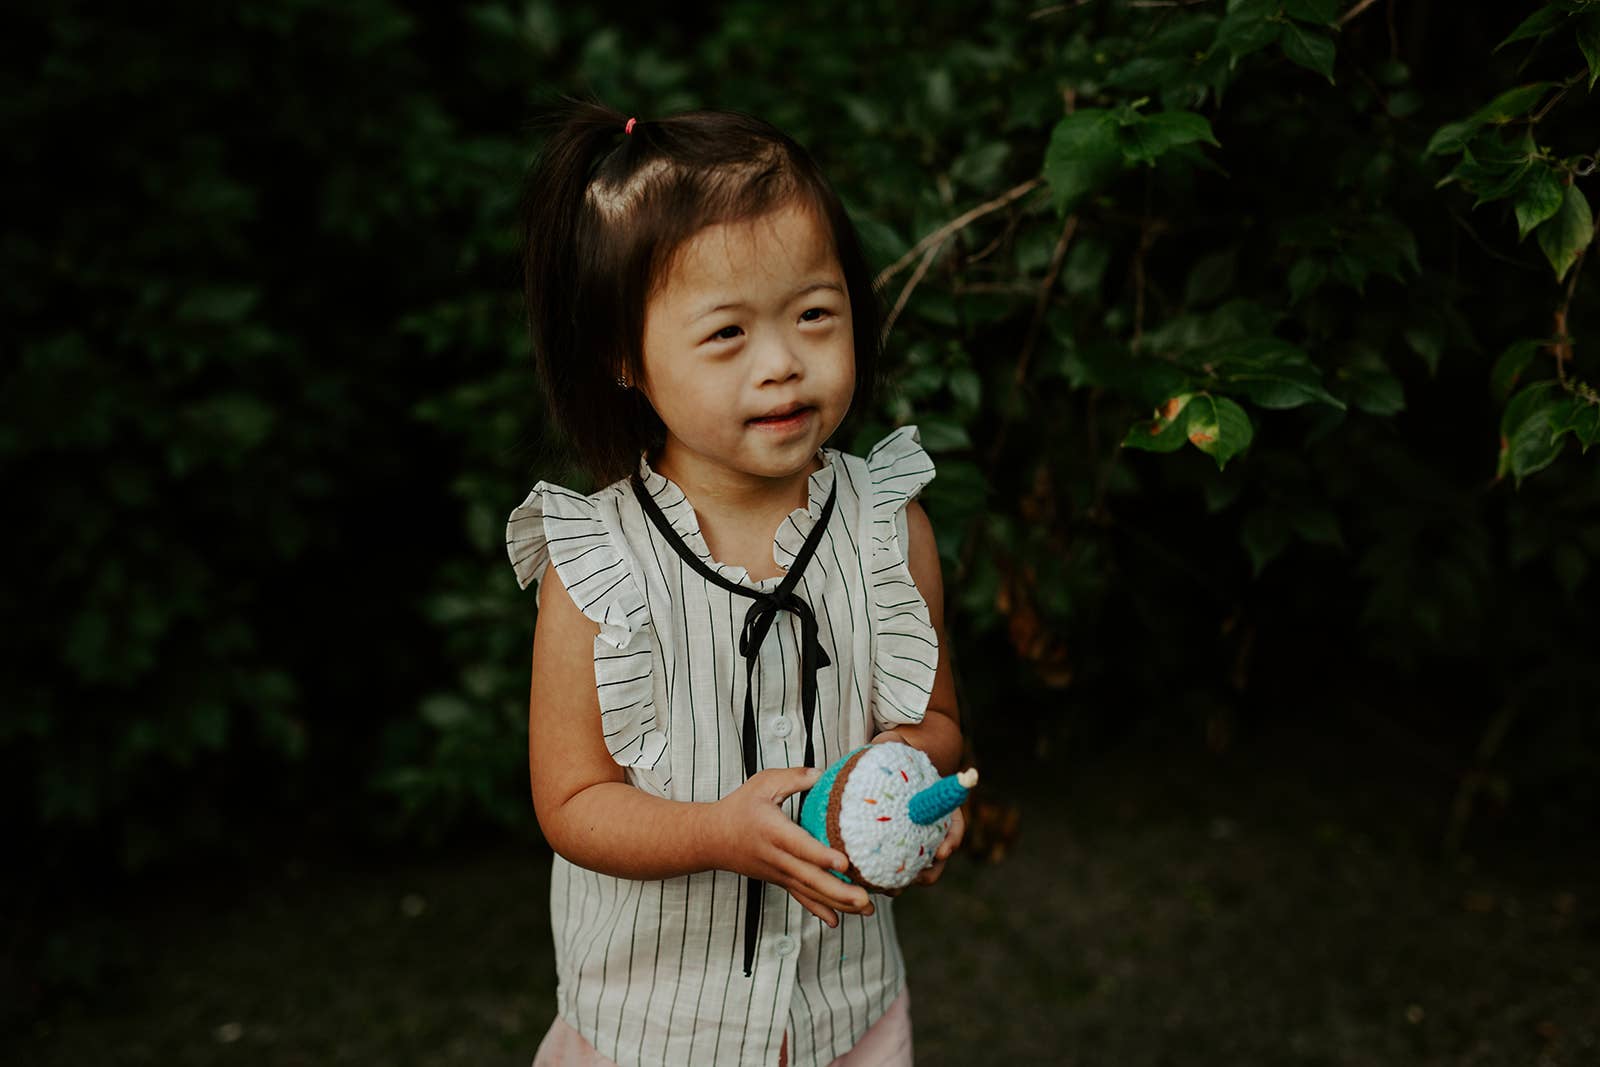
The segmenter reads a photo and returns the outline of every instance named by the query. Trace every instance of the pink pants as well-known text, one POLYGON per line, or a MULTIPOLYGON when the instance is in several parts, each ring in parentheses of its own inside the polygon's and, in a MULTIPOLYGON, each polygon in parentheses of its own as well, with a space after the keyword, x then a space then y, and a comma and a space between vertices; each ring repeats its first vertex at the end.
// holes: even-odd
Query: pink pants
MULTIPOLYGON (((908 990, 903 990, 881 1018, 870 1027, 859 1042, 844 1055, 832 1061, 831 1067, 909 1067, 913 1062, 908 990)), ((615 1067, 613 1062, 603 1057, 569 1024, 557 1016, 538 1049, 532 1067, 615 1067)))

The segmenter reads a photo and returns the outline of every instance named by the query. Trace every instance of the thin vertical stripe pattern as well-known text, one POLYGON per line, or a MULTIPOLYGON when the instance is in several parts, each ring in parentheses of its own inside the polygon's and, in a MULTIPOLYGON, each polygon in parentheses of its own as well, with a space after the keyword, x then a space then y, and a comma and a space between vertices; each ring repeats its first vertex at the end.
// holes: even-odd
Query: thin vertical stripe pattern
MULTIPOLYGON (((848 1051, 895 1000, 905 984, 890 898, 876 895, 872 917, 847 915, 831 930, 780 889, 764 893, 753 975, 742 975, 744 894, 741 876, 721 870, 644 883, 585 870, 556 855, 552 871, 551 908, 558 980, 557 1012, 601 1054, 621 1065, 775 1065, 786 1032, 791 1065, 826 1064, 848 1051)), ((671 800, 713 802, 743 784, 742 725, 747 668, 737 649, 748 600, 696 574, 646 516, 626 479, 587 496, 541 481, 509 517, 506 546, 521 587, 540 584, 552 563, 577 606, 598 625, 593 664, 606 748, 635 787, 671 800)), ((922 721, 939 654, 931 618, 907 567, 905 507, 936 473, 913 425, 894 430, 862 458, 825 447, 807 485, 808 503, 780 522, 773 539, 773 562, 786 571, 818 522, 830 490, 837 491, 833 513, 795 591, 811 605, 830 666, 819 671, 813 736, 817 766, 826 766, 889 726, 922 721)), ((760 768, 798 766, 802 747, 800 622, 791 612, 778 614, 751 679, 760 768)), ((782 576, 754 581, 744 567, 712 559, 689 498, 640 457, 639 477, 676 536, 715 574, 744 587, 770 593, 782 576)), ((798 812, 798 795, 784 805, 792 818, 798 812)))

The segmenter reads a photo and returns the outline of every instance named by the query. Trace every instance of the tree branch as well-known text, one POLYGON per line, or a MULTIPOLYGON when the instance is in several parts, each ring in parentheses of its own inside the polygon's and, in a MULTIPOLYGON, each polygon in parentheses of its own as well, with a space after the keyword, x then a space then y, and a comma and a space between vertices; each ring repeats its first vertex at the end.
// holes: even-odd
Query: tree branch
POLYGON ((880 336, 880 346, 886 342, 892 328, 908 301, 911 294, 925 275, 944 246, 943 240, 928 247, 907 283, 901 291, 893 307, 886 318, 880 336))
POLYGON ((1059 276, 1069 244, 1077 226, 1078 216, 1074 213, 1066 221, 1054 247, 1047 272, 1038 289, 1033 318, 1014 372, 1013 383, 1018 386, 1024 381, 1031 355, 1039 336, 1052 291, 1059 276))
MULTIPOLYGON (((1038 288, 1033 316, 1012 376, 1009 401, 1002 409, 1003 413, 1016 410, 1015 398, 1026 378, 1027 369, 1041 330, 1052 292, 1060 273, 1068 247, 1077 225, 1077 214, 1068 217, 1055 245, 1047 272, 1038 288)), ((988 466, 992 470, 999 459, 1004 446, 1010 422, 1009 418, 1003 416, 987 455, 988 466)))
POLYGON ((1377 0, 1361 0, 1356 5, 1339 17, 1336 24, 1341 27, 1358 16, 1374 4, 1377 0))
POLYGON ((1005 193, 970 210, 947 223, 923 238, 895 263, 881 271, 874 281, 874 289, 880 289, 892 278, 920 255, 928 246, 942 244, 945 239, 982 216, 1004 207, 1042 185, 1042 178, 1033 178, 1009 189, 1005 193))
POLYGON ((1555 358, 1558 380, 1562 387, 1570 391, 1566 376, 1566 363, 1572 359, 1572 340, 1568 328, 1568 320, 1570 308, 1582 270, 1589 257, 1588 250, 1600 234, 1600 221, 1597 221, 1591 233, 1590 241, 1571 268, 1561 303, 1554 312, 1554 329, 1555 343, 1550 346, 1552 354, 1555 358))

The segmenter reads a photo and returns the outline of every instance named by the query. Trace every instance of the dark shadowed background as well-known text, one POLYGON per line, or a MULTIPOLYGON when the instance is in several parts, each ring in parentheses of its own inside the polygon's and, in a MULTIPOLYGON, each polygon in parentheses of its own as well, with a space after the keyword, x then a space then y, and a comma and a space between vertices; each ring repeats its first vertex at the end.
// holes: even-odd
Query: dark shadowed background
POLYGON ((695 106, 735 107, 767 117, 811 148, 851 209, 882 285, 892 383, 850 451, 912 421, 940 468, 923 499, 939 537, 963 714, 982 781, 966 850, 940 885, 901 900, 921 1063, 1593 1064, 1600 1061, 1600 654, 1600 490, 1596 272, 1584 269, 1595 228, 1600 2, 1456 4, 1432 0, 1080 0, 1074 3, 711 3, 689 18, 658 5, 279 3, 34 4, 6 19, 0 125, 5 141, 0 444, 9 540, 0 775, 13 848, 4 890, 5 1060, 16 1063, 527 1063, 554 1009, 543 847, 526 794, 526 689, 534 610, 503 555, 504 517, 539 478, 590 491, 545 424, 520 321, 514 213, 538 104, 588 93, 644 119, 695 106))

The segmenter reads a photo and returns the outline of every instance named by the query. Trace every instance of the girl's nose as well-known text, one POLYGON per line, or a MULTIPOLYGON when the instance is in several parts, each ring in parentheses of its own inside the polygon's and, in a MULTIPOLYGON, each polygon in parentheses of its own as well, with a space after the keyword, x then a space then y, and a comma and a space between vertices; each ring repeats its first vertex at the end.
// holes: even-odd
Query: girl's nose
POLYGON ((761 384, 783 382, 803 375, 804 365, 794 344, 788 339, 781 336, 769 336, 765 343, 757 346, 758 370, 761 384))

